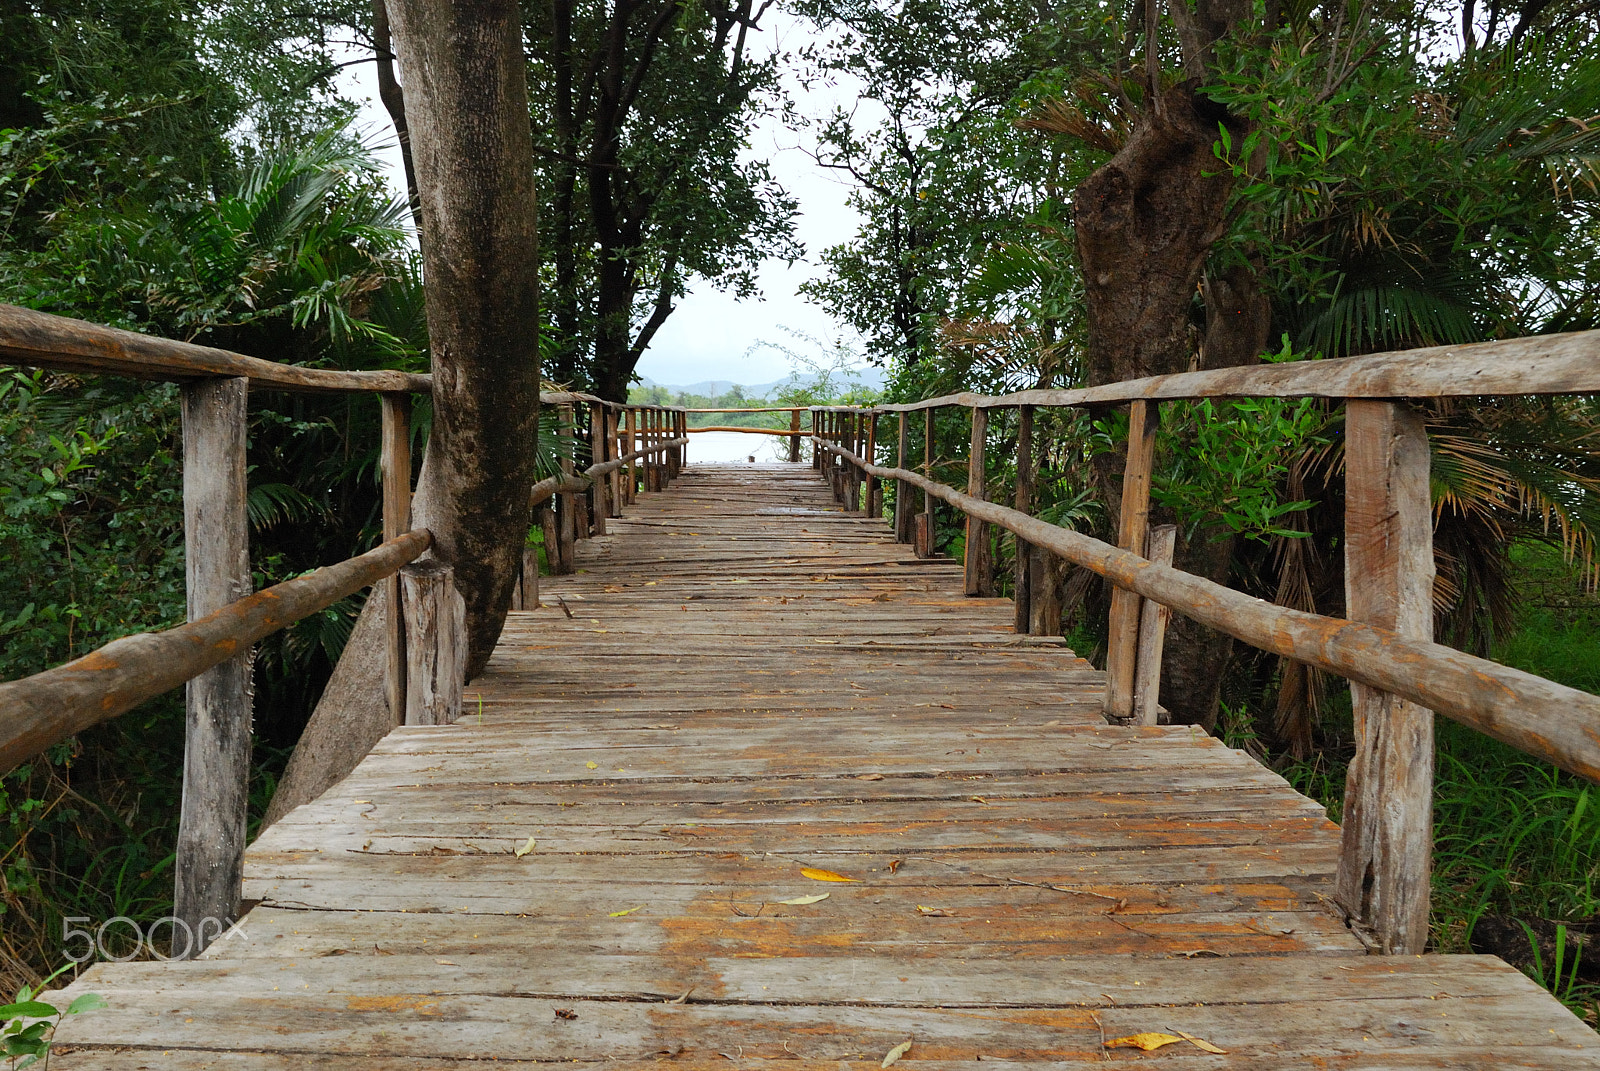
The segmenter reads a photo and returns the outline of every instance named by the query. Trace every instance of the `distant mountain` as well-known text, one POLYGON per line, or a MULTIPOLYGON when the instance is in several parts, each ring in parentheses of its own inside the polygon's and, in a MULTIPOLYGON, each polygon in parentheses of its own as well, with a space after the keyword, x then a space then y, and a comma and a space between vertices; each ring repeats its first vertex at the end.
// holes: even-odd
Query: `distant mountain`
MULTIPOLYGON (((640 385, 647 387, 660 386, 675 394, 680 392, 710 397, 724 395, 736 385, 741 386, 746 396, 758 398, 764 397, 795 382, 796 377, 790 376, 782 379, 756 384, 737 384, 733 381, 716 380, 702 381, 690 384, 669 384, 659 383, 648 377, 641 377, 640 385)), ((868 366, 854 371, 861 385, 874 389, 881 389, 886 383, 885 371, 876 367, 868 366)), ((811 382, 815 377, 801 374, 797 380, 803 384, 811 382)))

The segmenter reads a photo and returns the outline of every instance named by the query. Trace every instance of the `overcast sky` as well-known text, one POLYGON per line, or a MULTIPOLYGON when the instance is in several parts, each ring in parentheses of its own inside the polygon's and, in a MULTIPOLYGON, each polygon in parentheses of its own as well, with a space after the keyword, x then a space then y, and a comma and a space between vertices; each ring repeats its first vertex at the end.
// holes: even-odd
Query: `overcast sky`
MULTIPOLYGON (((777 350, 757 345, 766 341, 806 349, 783 331, 784 327, 831 340, 849 332, 796 294, 799 284, 821 273, 819 253, 854 234, 858 217, 845 203, 848 190, 833 173, 817 167, 805 150, 809 136, 768 122, 754 132, 748 152, 769 161, 774 175, 799 200, 798 234, 806 248, 806 259, 789 267, 780 261, 767 262, 759 275, 763 298, 739 302, 704 283, 691 282, 691 291, 656 336, 638 367, 640 374, 662 384, 687 384, 705 380, 727 380, 751 384, 781 380, 793 370, 790 360, 777 350)), ((387 115, 378 102, 373 64, 365 63, 346 68, 345 93, 365 102, 358 122, 372 138, 390 145, 383 156, 395 191, 403 190, 398 151, 387 115)), ((809 28, 769 10, 761 48, 792 51, 805 41, 809 28)), ((838 96, 838 90, 820 89, 808 94, 790 79, 785 79, 801 113, 821 116, 838 96)))

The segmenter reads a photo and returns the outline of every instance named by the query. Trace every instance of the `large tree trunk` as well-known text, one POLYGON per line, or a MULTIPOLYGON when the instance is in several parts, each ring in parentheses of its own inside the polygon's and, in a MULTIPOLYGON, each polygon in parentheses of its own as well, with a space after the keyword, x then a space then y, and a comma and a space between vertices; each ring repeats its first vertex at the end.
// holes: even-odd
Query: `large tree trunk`
POLYGON ((469 679, 485 667, 509 608, 528 524, 537 422, 538 362, 536 208, 521 18, 515 0, 390 0, 393 38, 406 93, 406 111, 422 206, 427 310, 434 377, 432 430, 413 509, 413 524, 433 531, 435 554, 455 569, 455 582, 466 603, 469 679))
MULTIPOLYGON (((486 665, 508 610, 529 522, 528 502, 537 429, 538 378, 535 204, 521 25, 516 0, 387 0, 393 39, 405 87, 404 105, 420 194, 432 363, 434 419, 411 522, 434 533, 434 554, 454 566, 456 583, 466 602, 470 679, 486 665)), ((268 824, 341 780, 403 715, 389 710, 383 692, 385 598, 375 590, 301 739, 267 814, 268 824)))
MULTIPOLYGON (((1221 122, 1242 136, 1242 127, 1224 108, 1196 92, 1197 78, 1171 87, 1144 110, 1124 147, 1078 189, 1075 200, 1077 246, 1086 287, 1088 338, 1086 357, 1088 383, 1095 384, 1188 370, 1196 348, 1191 311, 1210 250, 1224 232, 1232 179, 1220 170, 1212 149, 1221 122)), ((1177 721, 1214 725, 1220 680, 1232 646, 1228 638, 1183 620, 1175 620, 1164 653, 1162 699, 1177 721)), ((1202 536, 1180 546, 1175 565, 1212 578, 1227 578, 1232 541, 1209 542, 1202 536)), ((1119 495, 1120 459, 1106 456, 1097 466, 1099 481, 1114 514, 1119 495)), ((1234 332, 1224 317, 1216 317, 1219 350, 1234 351, 1234 332)))

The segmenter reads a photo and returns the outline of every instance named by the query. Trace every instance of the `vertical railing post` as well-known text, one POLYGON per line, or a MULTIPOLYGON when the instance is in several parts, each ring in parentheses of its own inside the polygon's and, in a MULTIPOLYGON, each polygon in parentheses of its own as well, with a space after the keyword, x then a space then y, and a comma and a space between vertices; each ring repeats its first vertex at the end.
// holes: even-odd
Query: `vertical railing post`
MULTIPOLYGON (((1171 614, 1170 608, 1145 598, 1142 603, 1139 627, 1132 714, 1135 725, 1158 725, 1161 662, 1163 655, 1165 633, 1171 614)), ((1177 528, 1172 524, 1154 526, 1149 529, 1145 557, 1156 565, 1171 565, 1175 549, 1177 528)))
MULTIPOLYGON (((557 497, 558 538, 560 545, 560 553, 566 572, 570 572, 570 565, 573 560, 574 548, 577 537, 576 512, 573 494, 562 492, 557 497)), ((575 426, 573 408, 569 402, 559 405, 559 424, 562 436, 571 444, 575 441, 575 426)), ((562 476, 572 476, 574 469, 570 458, 562 457, 558 465, 562 476)))
MULTIPOLYGON (((898 479, 895 484, 894 528, 896 541, 903 544, 912 542, 912 512, 910 500, 910 485, 898 479)), ((910 451, 908 413, 902 410, 898 414, 896 454, 895 468, 905 469, 910 451)))
MULTIPOLYGON (((592 464, 600 464, 610 459, 607 452, 608 438, 606 434, 606 411, 600 402, 590 403, 590 444, 592 464)), ((608 501, 609 479, 603 477, 594 479, 592 487, 593 502, 592 515, 593 533, 596 537, 607 535, 607 519, 611 513, 608 501)))
MULTIPOLYGON (((251 744, 252 652, 247 650, 191 679, 186 686, 186 726, 182 797, 175 870, 175 915, 194 938, 173 951, 181 959, 197 954, 235 923, 240 909, 251 744)), ((248 379, 239 377, 198 380, 182 388, 183 490, 188 621, 195 621, 251 593, 248 545, 246 454, 248 379)))
POLYGON ((626 466, 625 497, 627 505, 636 503, 638 490, 638 475, 637 460, 630 456, 640 448, 638 444, 638 409, 630 405, 626 410, 625 433, 626 442, 623 455, 631 457, 626 466))
POLYGON ((401 570, 401 589, 406 635, 407 672, 405 725, 451 725, 460 715, 466 654, 464 600, 455 587, 452 567, 430 557, 410 564, 401 570))
POLYGON ((788 462, 795 463, 800 462, 801 452, 800 429, 801 423, 800 410, 796 409, 791 411, 788 462))
MULTIPOLYGON (((382 508, 383 540, 388 541, 410 530, 410 506, 411 478, 409 396, 402 393, 380 394, 382 424, 380 462, 382 485, 382 508)), ((387 669, 385 679, 385 691, 392 725, 403 724, 405 712, 405 669, 404 628, 398 576, 393 574, 382 582, 387 614, 386 626, 387 669)))
MULTIPOLYGON (((925 488, 922 492, 922 509, 914 519, 914 552, 920 558, 932 558, 935 552, 935 537, 932 495, 925 488)), ((932 468, 935 456, 935 410, 931 407, 924 410, 924 449, 923 474, 926 479, 932 481, 932 468)))
MULTIPOLYGON (((1031 514, 1034 477, 1033 442, 1034 406, 1024 405, 1019 407, 1014 508, 1020 513, 1031 514)), ((1017 535, 1014 544, 1013 579, 1014 633, 1028 634, 1031 617, 1030 565, 1031 545, 1017 535)))
MULTIPOLYGON (((1122 484, 1118 547, 1142 556, 1145 549, 1149 514, 1150 475, 1153 463, 1155 436, 1159 411, 1142 399, 1131 403, 1124 479, 1122 484)), ((1131 719, 1133 712, 1133 687, 1136 662, 1141 599, 1135 592, 1113 587, 1108 634, 1104 712, 1107 717, 1122 720, 1131 719)))
MULTIPOLYGON (((1356 750, 1349 766, 1342 822, 1341 857, 1335 886, 1337 899, 1382 954, 1422 953, 1428 935, 1432 839, 1433 711, 1354 681, 1350 682, 1356 750)), ((1431 640, 1434 569, 1429 448, 1422 417, 1401 402, 1348 399, 1345 412, 1345 556, 1346 612, 1349 619, 1385 628, 1409 639, 1431 640)))
MULTIPOLYGON (((863 469, 863 477, 867 483, 865 508, 868 515, 876 521, 882 518, 882 494, 881 481, 863 469)), ((876 452, 877 448, 876 435, 879 414, 876 409, 869 409, 863 414, 866 421, 865 452, 861 455, 868 465, 876 465, 876 452)))
MULTIPOLYGON (((625 455, 619 425, 619 412, 612 406, 607 406, 605 411, 608 446, 608 458, 614 459, 625 455)), ((620 518, 623 495, 623 470, 615 469, 607 476, 611 488, 608 496, 609 518, 620 518)))
MULTIPOLYGON (((990 534, 989 525, 969 515, 966 522, 966 535, 964 565, 964 591, 966 595, 987 597, 993 594, 991 571, 990 534)), ((978 499, 986 499, 986 467, 985 450, 987 435, 987 410, 975 406, 971 410, 972 429, 966 494, 978 499)))

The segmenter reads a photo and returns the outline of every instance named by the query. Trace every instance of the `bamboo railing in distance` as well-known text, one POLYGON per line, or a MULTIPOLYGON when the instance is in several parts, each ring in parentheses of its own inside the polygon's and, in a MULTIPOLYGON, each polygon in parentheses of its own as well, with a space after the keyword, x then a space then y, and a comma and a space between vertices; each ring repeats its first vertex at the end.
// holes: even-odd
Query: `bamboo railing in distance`
POLYGON ((1328 360, 1191 372, 1074 390, 1029 390, 1001 396, 959 394, 868 409, 817 407, 811 411, 815 460, 848 510, 861 508, 860 482, 897 481, 895 537, 932 555, 931 500, 939 499, 966 515, 965 588, 973 596, 992 591, 991 524, 1016 536, 1016 629, 1042 635, 1060 631, 1060 562, 1070 562, 1103 576, 1113 584, 1104 709, 1113 722, 1154 725, 1158 717, 1161 649, 1166 615, 1174 611, 1259 648, 1351 680, 1357 739, 1347 783, 1336 897, 1375 952, 1419 953, 1427 942, 1432 823, 1433 713, 1442 714, 1576 774, 1600 782, 1600 698, 1433 642, 1431 601, 1434 571, 1427 435, 1421 419, 1404 398, 1600 393, 1600 330, 1328 360), (1149 523, 1149 494, 1161 400, 1246 397, 1327 397, 1345 402, 1345 560, 1347 620, 1306 613, 1263 602, 1171 566, 1175 531, 1149 523), (1029 516, 1033 490, 1033 410, 1039 406, 1117 405, 1129 405, 1129 434, 1116 546, 1029 516), (1019 454, 1015 509, 987 501, 984 462, 988 410, 1019 409, 1019 454), (941 407, 967 407, 973 418, 965 491, 932 480, 933 413, 941 407), (886 414, 899 418, 895 464, 880 465, 873 431, 886 414), (912 468, 906 417, 921 410, 925 420, 922 472, 912 468), (923 492, 923 512, 907 523, 912 487, 923 492))

